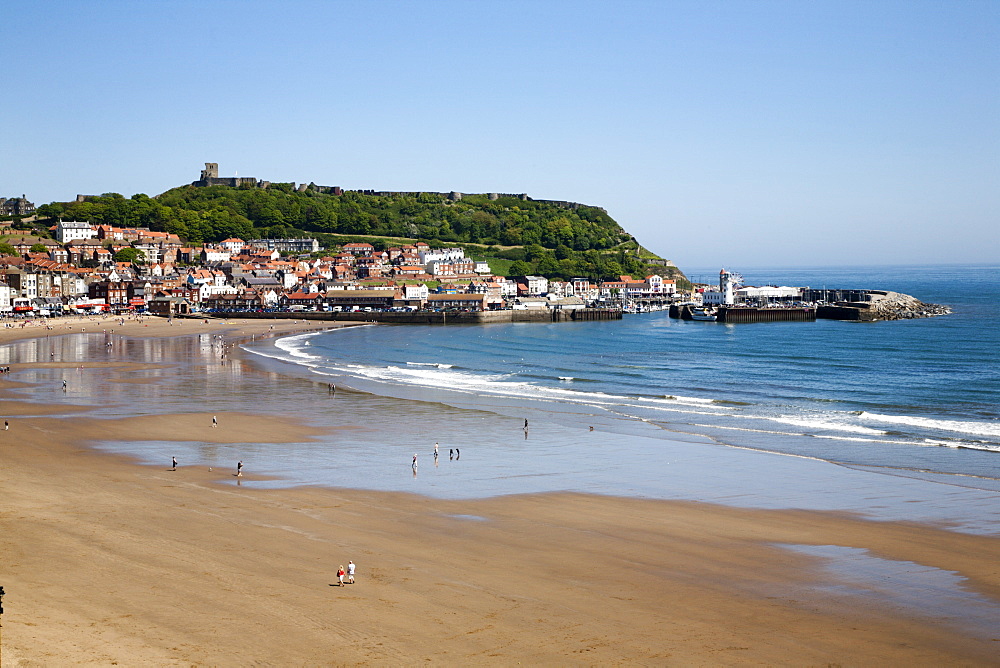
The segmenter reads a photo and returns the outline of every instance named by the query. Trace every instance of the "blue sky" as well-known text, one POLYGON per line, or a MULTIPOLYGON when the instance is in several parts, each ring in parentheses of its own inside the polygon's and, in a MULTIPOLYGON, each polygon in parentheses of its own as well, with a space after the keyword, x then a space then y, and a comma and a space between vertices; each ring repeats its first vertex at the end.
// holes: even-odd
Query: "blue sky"
POLYGON ((1000 2, 951 1, 503 2, 467 0, 408 2, 41 2, 5 2, 5 36, 0 48, 5 94, 0 109, 0 196, 27 195, 35 204, 106 192, 155 194, 197 178, 204 162, 219 162, 221 174, 357 188, 515 193, 601 205, 643 244, 682 267, 987 262, 1000 261, 1000 2))

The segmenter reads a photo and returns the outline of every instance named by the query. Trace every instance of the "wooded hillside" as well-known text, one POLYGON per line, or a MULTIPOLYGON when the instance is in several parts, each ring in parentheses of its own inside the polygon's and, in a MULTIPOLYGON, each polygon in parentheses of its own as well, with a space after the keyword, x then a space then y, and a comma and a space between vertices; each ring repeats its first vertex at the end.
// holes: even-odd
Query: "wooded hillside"
POLYGON ((532 273, 565 280, 576 275, 605 280, 624 273, 641 276, 654 271, 663 275, 679 275, 675 268, 649 264, 658 258, 642 251, 631 236, 600 207, 527 200, 510 196, 492 200, 486 195, 465 195, 455 202, 438 193, 378 195, 349 191, 337 196, 309 188, 300 193, 289 183, 272 183, 268 188, 215 186, 204 187, 182 186, 152 198, 140 193, 129 198, 112 192, 82 201, 41 205, 37 213, 44 217, 71 219, 122 227, 141 227, 174 233, 193 244, 217 242, 227 238, 281 238, 314 236, 327 246, 342 243, 346 235, 378 242, 378 236, 399 240, 424 240, 434 245, 476 245, 469 252, 478 257, 508 260, 506 269, 512 276, 532 273))

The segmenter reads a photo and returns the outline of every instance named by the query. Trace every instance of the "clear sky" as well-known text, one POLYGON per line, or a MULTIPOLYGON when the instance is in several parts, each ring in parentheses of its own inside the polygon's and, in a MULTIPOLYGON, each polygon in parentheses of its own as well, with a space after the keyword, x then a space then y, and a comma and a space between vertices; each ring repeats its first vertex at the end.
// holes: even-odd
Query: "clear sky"
POLYGON ((25 195, 36 204, 107 192, 156 194, 198 178, 204 162, 219 162, 221 174, 357 188, 515 193, 601 205, 644 245, 684 267, 989 262, 1000 261, 1000 0, 885 1, 530 1, 444 0, 319 2, 7 1, 3 8, 0 196, 25 195))

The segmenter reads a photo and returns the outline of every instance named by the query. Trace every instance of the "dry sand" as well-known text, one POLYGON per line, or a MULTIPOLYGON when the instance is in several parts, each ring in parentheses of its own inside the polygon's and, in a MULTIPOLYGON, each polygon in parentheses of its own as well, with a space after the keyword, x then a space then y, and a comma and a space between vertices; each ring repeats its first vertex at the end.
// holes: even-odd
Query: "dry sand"
MULTIPOLYGON (((234 485, 234 472, 191 467, 147 466, 86 448, 87 440, 123 439, 292 442, 319 434, 297 421, 219 413, 219 428, 211 428, 211 414, 161 415, 105 421, 78 415, 69 421, 35 412, 33 417, 11 417, 11 430, 0 433, 0 585, 5 587, 2 646, 3 666, 120 665, 517 665, 998 665, 1000 639, 975 637, 950 626, 858 597, 833 596, 818 585, 828 582, 813 561, 776 544, 838 545, 867 548, 876 556, 959 572, 970 590, 1000 602, 1000 540, 901 523, 876 523, 825 513, 744 510, 701 504, 562 494, 520 496, 471 501, 444 501, 399 494, 323 489, 264 490, 234 485), (352 558, 358 565, 357 584, 335 587, 337 567, 352 558)), ((269 332, 270 323, 166 323, 154 320, 114 327, 117 334, 168 336, 216 330, 237 334, 269 332)), ((4 416, 28 415, 24 404, 0 398, 4 416)), ((0 338, 30 334, 7 328, 0 338)))

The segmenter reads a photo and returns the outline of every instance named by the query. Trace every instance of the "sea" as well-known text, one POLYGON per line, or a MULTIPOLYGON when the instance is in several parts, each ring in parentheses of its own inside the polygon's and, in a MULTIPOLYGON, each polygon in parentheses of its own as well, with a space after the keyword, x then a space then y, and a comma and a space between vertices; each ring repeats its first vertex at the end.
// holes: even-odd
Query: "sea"
MULTIPOLYGON (((837 510, 873 518, 928 521, 953 528, 1000 535, 1000 332, 997 326, 1000 268, 995 265, 762 268, 737 267, 747 284, 894 290, 953 309, 949 316, 865 323, 832 321, 737 324, 673 320, 665 311, 627 315, 620 321, 397 326, 372 324, 242 343, 240 364, 219 362, 219 342, 205 334, 200 340, 126 340, 106 348, 106 359, 190 358, 190 364, 140 372, 127 384, 110 376, 87 383, 88 391, 50 392, 52 402, 91 404, 100 397, 98 413, 109 417, 145 412, 194 410, 267 412, 330 428, 331 437, 300 444, 219 444, 142 441, 101 443, 100 447, 154 461, 169 461, 168 452, 184 462, 227 467, 238 460, 273 479, 252 483, 263 486, 312 485, 399 491, 456 499, 508 494, 566 491, 709 502, 750 507, 837 510)), ((106 333, 78 340, 76 354, 101 356, 106 333)), ((33 378, 42 387, 69 372, 39 369, 33 378)), ((717 276, 718 268, 687 270, 691 278, 717 276)), ((45 351, 23 343, 19 355, 44 357, 45 351)))
POLYGON ((251 347, 254 352, 284 360, 332 382, 381 394, 483 408, 527 401, 571 421, 646 422, 671 433, 695 434, 741 447, 814 458, 859 467, 880 467, 915 476, 961 476, 964 484, 996 490, 1000 461, 1000 329, 995 322, 1000 292, 997 267, 984 266, 878 268, 764 269, 745 272, 747 284, 890 289, 953 308, 953 314, 933 318, 867 323, 842 322, 730 324, 674 320, 664 312, 626 315, 622 321, 470 326, 407 326, 358 328, 297 336, 251 347))

